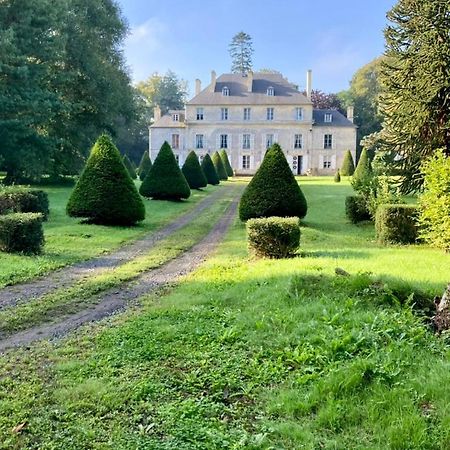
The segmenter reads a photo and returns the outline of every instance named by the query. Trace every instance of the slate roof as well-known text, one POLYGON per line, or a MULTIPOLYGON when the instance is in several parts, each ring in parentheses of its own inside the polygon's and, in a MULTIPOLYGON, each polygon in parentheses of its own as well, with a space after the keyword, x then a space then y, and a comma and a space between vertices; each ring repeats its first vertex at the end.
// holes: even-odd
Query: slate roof
POLYGON ((345 117, 343 114, 336 110, 328 109, 314 109, 313 114, 314 126, 322 126, 345 127, 356 127, 356 125, 345 117), (332 122, 325 122, 325 114, 332 114, 332 122))
POLYGON ((253 75, 252 92, 248 92, 248 88, 249 78, 238 74, 223 74, 217 78, 214 93, 209 86, 188 102, 188 105, 285 105, 293 104, 298 105, 312 104, 306 96, 299 92, 297 88, 280 74, 274 73, 261 73, 255 72, 253 75), (274 96, 267 95, 267 87, 274 87, 274 96), (229 96, 222 95, 222 89, 228 86, 230 94, 229 96))

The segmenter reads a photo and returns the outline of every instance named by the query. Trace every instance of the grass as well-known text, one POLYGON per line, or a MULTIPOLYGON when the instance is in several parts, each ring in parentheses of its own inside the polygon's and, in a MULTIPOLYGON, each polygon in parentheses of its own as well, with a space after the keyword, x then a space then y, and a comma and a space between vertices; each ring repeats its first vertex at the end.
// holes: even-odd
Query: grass
POLYGON ((281 261, 247 259, 244 226, 237 221, 213 259, 164 295, 149 295, 143 299, 143 307, 96 325, 88 326, 60 344, 43 343, 26 352, 10 352, 2 358, 0 369, 0 449, 301 449, 442 450, 450 448, 450 356, 447 337, 435 337, 415 304, 424 305, 442 291, 448 279, 449 255, 422 246, 382 247, 373 242, 373 225, 354 226, 345 222, 343 200, 350 188, 344 182, 337 186, 329 179, 300 179, 310 207, 302 236, 302 249, 299 258, 281 261), (334 276, 336 266, 353 273, 350 277, 334 276), (13 434, 11 428, 26 421, 24 431, 13 434))

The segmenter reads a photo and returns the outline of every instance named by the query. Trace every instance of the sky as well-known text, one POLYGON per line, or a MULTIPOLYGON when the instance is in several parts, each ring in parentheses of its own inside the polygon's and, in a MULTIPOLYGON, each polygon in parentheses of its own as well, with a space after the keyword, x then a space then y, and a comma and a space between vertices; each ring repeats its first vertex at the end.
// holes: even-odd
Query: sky
POLYGON ((338 92, 348 88, 350 79, 358 69, 381 54, 384 49, 383 30, 387 24, 386 12, 394 6, 395 0, 215 0, 117 0, 130 27, 130 33, 125 42, 124 53, 134 81, 144 80, 155 72, 164 73, 169 69, 188 82, 190 93, 193 93, 196 78, 201 79, 203 88, 209 84, 211 70, 215 70, 218 74, 230 72, 231 62, 228 50, 229 44, 236 33, 244 31, 252 36, 254 49, 253 62, 254 71, 265 68, 278 70, 301 89, 305 87, 307 69, 313 69, 313 88, 328 92, 338 92))

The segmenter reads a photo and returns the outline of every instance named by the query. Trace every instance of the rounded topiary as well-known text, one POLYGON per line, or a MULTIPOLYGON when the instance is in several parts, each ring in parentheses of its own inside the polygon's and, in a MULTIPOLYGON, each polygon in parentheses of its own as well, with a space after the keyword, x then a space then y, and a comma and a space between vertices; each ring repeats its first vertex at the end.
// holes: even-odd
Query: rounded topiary
POLYGON ((150 170, 152 166, 152 163, 149 154, 148 150, 146 150, 143 155, 141 159, 137 173, 142 182, 150 170))
POLYGON ((212 160, 213 163, 220 180, 226 181, 228 178, 226 170, 219 152, 216 151, 213 155, 212 160))
POLYGON ((354 162, 352 154, 350 150, 347 150, 345 154, 341 169, 341 172, 340 170, 342 176, 351 176, 354 174, 355 168, 354 162))
POLYGON ((136 173, 136 169, 134 168, 132 163, 127 155, 124 155, 123 160, 123 162, 130 175, 130 176, 132 179, 136 179, 137 177, 136 173))
POLYGON ((245 221, 251 218, 279 216, 277 217, 297 217, 302 218, 306 216, 307 210, 307 202, 292 172, 281 148, 278 144, 274 144, 266 153, 263 161, 260 167, 248 185, 244 192, 239 205, 239 215, 241 220, 245 221))
POLYGON ((341 182, 341 177, 339 169, 338 169, 335 174, 334 178, 334 182, 338 183, 341 182))
POLYGON ((214 185, 218 185, 220 182, 219 177, 209 154, 206 154, 203 159, 201 165, 201 167, 206 177, 208 184, 214 185))
POLYGON ((223 150, 220 150, 220 155, 228 177, 232 177, 234 174, 233 170, 229 161, 229 159, 227 153, 225 149, 221 149, 223 150))
POLYGON ((204 174, 195 151, 191 151, 188 155, 182 167, 182 171, 191 189, 199 189, 207 186, 207 180, 205 174, 204 174))
POLYGON ((71 194, 66 208, 69 216, 86 218, 95 223, 118 225, 130 225, 145 219, 145 207, 129 174, 122 161, 121 155, 109 136, 101 135, 92 149, 83 171, 71 194))
POLYGON ((187 199, 190 195, 190 190, 188 182, 179 167, 171 148, 169 144, 165 140, 149 172, 143 181, 140 187, 140 193, 145 197, 150 197, 154 199, 167 200, 172 200, 187 199))

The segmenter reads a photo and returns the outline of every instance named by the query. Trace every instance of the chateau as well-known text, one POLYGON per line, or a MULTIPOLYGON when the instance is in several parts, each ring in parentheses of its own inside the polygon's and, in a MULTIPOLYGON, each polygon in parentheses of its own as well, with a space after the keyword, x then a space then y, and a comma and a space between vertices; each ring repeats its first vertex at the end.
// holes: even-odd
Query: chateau
POLYGON ((190 150, 195 150, 201 160, 206 153, 212 154, 217 150, 226 149, 232 166, 237 174, 253 174, 259 166, 267 148, 276 142, 282 147, 294 174, 330 175, 340 167, 346 150, 350 150, 355 158, 356 146, 356 127, 353 123, 353 108, 349 108, 346 117, 336 110, 314 109, 311 101, 312 71, 307 71, 307 87, 305 95, 279 73, 223 74, 218 78, 213 70, 210 84, 202 90, 200 80, 196 80, 195 96, 187 103, 184 110, 172 111, 161 117, 160 107, 155 107, 154 122, 150 127, 149 149, 153 161, 165 139, 170 143, 178 161, 181 166, 190 150))

